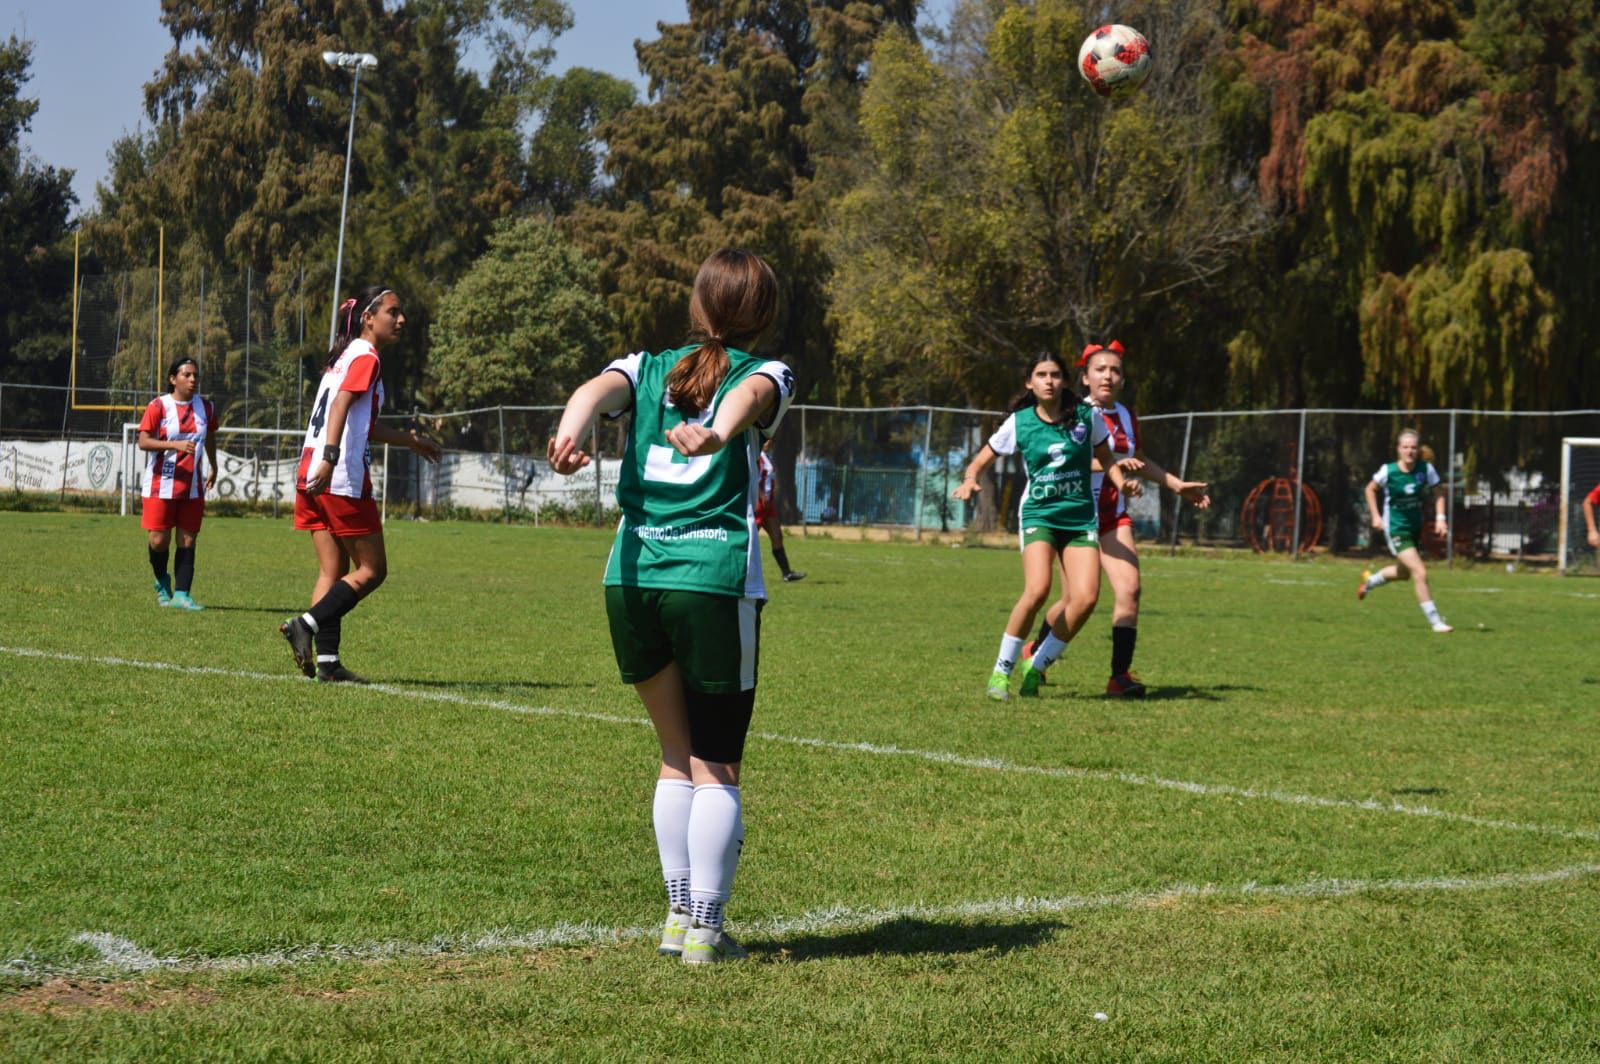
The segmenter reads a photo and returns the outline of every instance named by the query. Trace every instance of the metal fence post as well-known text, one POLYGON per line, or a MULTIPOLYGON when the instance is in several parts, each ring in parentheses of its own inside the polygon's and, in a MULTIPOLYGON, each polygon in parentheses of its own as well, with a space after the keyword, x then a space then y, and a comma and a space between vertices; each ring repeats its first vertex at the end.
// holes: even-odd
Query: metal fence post
MULTIPOLYGON (((500 404, 497 408, 499 434, 498 449, 500 469, 502 480, 503 506, 503 518, 509 522, 509 495, 510 477, 507 462, 505 440, 504 406, 500 404)), ((598 442, 598 430, 595 438, 598 442)))
MULTIPOLYGON (((1187 480, 1187 467, 1194 416, 1192 412, 1186 416, 1184 437, 1180 461, 1179 480, 1187 480)), ((1169 557, 1175 556, 1183 499, 1179 494, 1174 501, 1174 513, 1169 548, 1169 557)))
POLYGON ((1303 504, 1303 474, 1307 413, 1305 409, 1300 409, 1299 440, 1297 448, 1297 461, 1295 483, 1295 508, 1293 532, 1292 561, 1299 559, 1303 504))
POLYGON ((1456 516, 1454 510, 1455 490, 1455 476, 1456 432, 1457 426, 1456 417, 1457 411, 1453 409, 1450 412, 1446 486, 1447 494, 1447 519, 1446 534, 1447 568, 1453 568, 1453 551, 1454 533, 1456 526, 1456 516))
POLYGON ((913 518, 915 525, 915 537, 919 543, 922 539, 923 523, 922 519, 926 485, 926 471, 931 445, 931 432, 933 413, 932 408, 927 408, 924 413, 927 419, 925 427, 924 445, 917 472, 913 518))
POLYGON ((251 307, 252 285, 253 278, 251 270, 248 266, 246 272, 245 341, 245 366, 244 385, 245 423, 248 427, 250 423, 250 365, 251 343, 251 307))
MULTIPOLYGON (((800 409, 800 427, 801 435, 800 448, 795 477, 796 502, 801 522, 802 538, 808 538, 808 525, 807 514, 805 502, 800 496, 800 464, 805 460, 807 443, 806 428, 806 410, 803 405, 800 409)), ((808 486, 814 494, 814 482, 815 476, 813 463, 813 471, 808 486)))

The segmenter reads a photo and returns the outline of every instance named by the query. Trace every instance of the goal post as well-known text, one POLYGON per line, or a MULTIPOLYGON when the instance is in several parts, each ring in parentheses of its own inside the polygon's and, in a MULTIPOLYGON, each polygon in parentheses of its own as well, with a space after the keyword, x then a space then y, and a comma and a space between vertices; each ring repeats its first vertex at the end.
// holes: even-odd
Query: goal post
MULTIPOLYGON (((217 483, 207 497, 211 500, 234 499, 272 505, 276 514, 282 506, 292 511, 295 494, 295 482, 304 430, 252 428, 223 425, 217 428, 217 483)), ((137 512, 137 497, 142 494, 144 470, 143 454, 137 449, 139 423, 127 422, 122 425, 120 514, 137 512)), ((386 494, 380 470, 375 466, 373 472, 375 492, 386 494)), ((206 476, 204 451, 201 447, 200 470, 206 476)))
POLYGON ((1560 485, 1560 509, 1558 523, 1558 547, 1560 571, 1564 575, 1600 572, 1597 566, 1597 551, 1589 545, 1582 504, 1586 496, 1600 485, 1600 437, 1564 437, 1562 443, 1560 485))

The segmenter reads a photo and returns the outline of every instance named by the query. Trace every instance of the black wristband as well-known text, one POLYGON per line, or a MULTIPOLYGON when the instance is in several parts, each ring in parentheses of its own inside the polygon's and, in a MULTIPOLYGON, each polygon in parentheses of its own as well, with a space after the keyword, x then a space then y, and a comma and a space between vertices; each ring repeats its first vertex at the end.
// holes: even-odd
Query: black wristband
POLYGON ((322 459, 332 464, 337 465, 341 455, 340 447, 328 445, 323 448, 322 459))

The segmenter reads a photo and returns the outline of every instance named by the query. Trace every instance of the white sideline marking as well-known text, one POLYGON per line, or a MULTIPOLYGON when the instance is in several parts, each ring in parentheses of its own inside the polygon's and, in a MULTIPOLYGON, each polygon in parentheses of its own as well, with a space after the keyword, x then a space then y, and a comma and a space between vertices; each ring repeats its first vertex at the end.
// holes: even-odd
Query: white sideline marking
MULTIPOLYGON (((1501 873, 1480 877, 1441 876, 1412 879, 1317 879, 1291 884, 1261 884, 1251 880, 1229 886, 1182 883, 1152 890, 1051 897, 1015 896, 936 906, 918 905, 872 909, 839 906, 815 910, 798 916, 754 921, 738 925, 742 935, 758 941, 856 927, 872 927, 900 920, 950 921, 985 917, 1010 917, 1089 910, 1155 908, 1190 899, 1273 898, 1341 898, 1359 894, 1460 892, 1524 888, 1600 875, 1600 864, 1584 864, 1543 871, 1501 873)), ((79 965, 56 964, 31 954, 0 963, 0 976, 37 980, 53 977, 115 977, 160 970, 184 972, 226 972, 340 961, 364 961, 445 955, 468 956, 515 951, 618 943, 657 936, 660 926, 615 928, 588 921, 522 932, 506 929, 468 935, 439 935, 416 941, 389 940, 350 945, 313 943, 281 950, 216 957, 197 955, 159 957, 122 938, 102 932, 80 934, 73 940, 96 948, 101 960, 79 965)))
MULTIPOLYGON (((1238 798, 1317 808, 1365 811, 1424 818, 1501 831, 1539 834, 1577 841, 1600 842, 1600 830, 1581 830, 1558 825, 1534 824, 1480 817, 1394 801, 1332 798, 1275 790, 1179 780, 1138 773, 1064 766, 1033 765, 1001 759, 905 748, 890 744, 848 742, 753 731, 749 737, 769 742, 842 752, 904 757, 964 768, 1063 779, 1071 779, 1173 790, 1197 796, 1238 798)), ((647 718, 524 705, 503 700, 475 698, 443 691, 425 691, 374 683, 363 690, 431 702, 494 709, 516 714, 557 717, 636 726, 649 726, 647 718)), ((252 679, 305 683, 309 682, 299 675, 269 674, 110 657, 97 657, 2 646, 0 653, 41 659, 252 679)))
POLYGON ((1308 579, 1297 579, 1265 578, 1264 582, 1271 584, 1287 586, 1335 586, 1331 581, 1308 579))

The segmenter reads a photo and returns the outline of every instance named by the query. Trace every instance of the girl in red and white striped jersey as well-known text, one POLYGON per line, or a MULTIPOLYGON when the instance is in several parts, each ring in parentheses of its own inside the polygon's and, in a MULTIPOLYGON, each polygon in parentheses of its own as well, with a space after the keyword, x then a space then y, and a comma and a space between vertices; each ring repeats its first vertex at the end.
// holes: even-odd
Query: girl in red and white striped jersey
MULTIPOLYGON (((1113 590, 1111 673, 1106 692, 1109 696, 1142 697, 1146 688, 1131 672, 1142 588, 1138 552, 1126 500, 1096 463, 1092 486, 1098 505, 1101 567, 1113 590)), ((1080 383, 1109 430, 1109 446, 1124 471, 1170 489, 1203 510, 1210 505, 1205 483, 1182 481, 1147 456, 1140 445, 1137 416, 1119 400, 1125 381, 1123 366, 1125 351, 1115 339, 1108 345, 1088 344, 1076 364, 1081 373, 1080 383)), ((1049 611, 1037 641, 1042 641, 1051 616, 1059 616, 1063 608, 1058 604, 1049 611)))
POLYGON ((204 517, 205 491, 214 485, 217 474, 215 435, 218 426, 213 403, 199 397, 197 363, 190 357, 181 357, 171 364, 168 376, 171 391, 150 401, 139 423, 138 448, 146 453, 141 526, 147 531, 148 550, 159 605, 191 610, 204 609, 190 595, 194 573, 195 543, 204 517), (179 531, 173 576, 168 574, 168 549, 174 527, 179 531), (197 453, 203 446, 206 458, 206 476, 203 482, 199 474, 197 453))
POLYGON ((380 351, 399 337, 405 321, 400 297, 385 286, 372 286, 339 307, 340 332, 319 387, 305 438, 296 484, 295 529, 310 532, 320 568, 308 611, 279 625, 303 674, 323 682, 365 682, 339 663, 341 618, 385 580, 387 568, 381 521, 370 481, 370 441, 403 445, 430 461, 437 461, 441 453, 437 443, 415 429, 399 430, 378 424, 383 398, 380 351))

